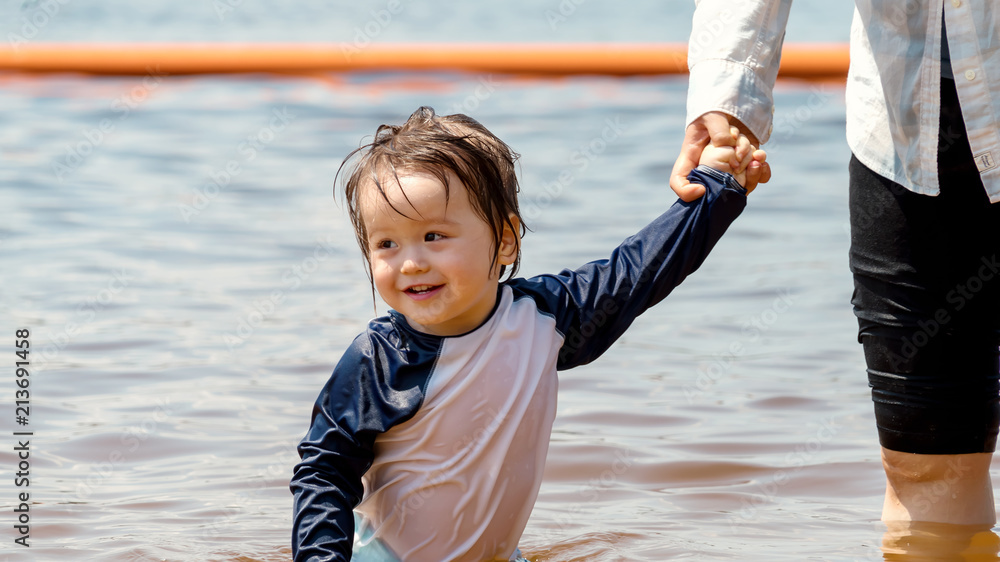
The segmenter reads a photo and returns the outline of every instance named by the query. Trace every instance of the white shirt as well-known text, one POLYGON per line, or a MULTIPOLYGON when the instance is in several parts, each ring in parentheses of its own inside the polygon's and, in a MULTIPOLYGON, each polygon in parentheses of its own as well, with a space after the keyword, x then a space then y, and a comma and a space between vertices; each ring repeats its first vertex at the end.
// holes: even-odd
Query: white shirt
MULTIPOLYGON (((857 158, 875 172, 919 194, 936 195, 940 192, 937 167, 941 66, 942 13, 945 19, 952 68, 972 151, 991 202, 1000 202, 1000 4, 992 0, 856 0, 851 36, 851 64, 846 91, 848 144, 857 158)), ((791 0, 697 0, 689 49, 690 80, 687 107, 687 123, 709 111, 721 111, 740 119, 763 143, 771 136, 773 91, 791 0)))

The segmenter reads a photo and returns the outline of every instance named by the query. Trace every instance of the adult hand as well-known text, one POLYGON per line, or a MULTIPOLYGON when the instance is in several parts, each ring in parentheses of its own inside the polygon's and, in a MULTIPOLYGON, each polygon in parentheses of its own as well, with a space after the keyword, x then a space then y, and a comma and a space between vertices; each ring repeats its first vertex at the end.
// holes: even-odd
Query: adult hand
MULTIPOLYGON (((705 193, 704 185, 688 183, 687 175, 697 166, 703 150, 710 143, 719 146, 735 146, 736 142, 731 132, 729 115, 719 112, 708 112, 697 118, 687 127, 680 154, 676 160, 671 173, 670 186, 683 201, 688 202, 698 199, 705 193)), ((753 161, 746 170, 746 188, 748 193, 754 189, 758 183, 767 183, 771 175, 769 164, 753 161)), ((755 148, 759 146, 757 139, 744 125, 734 118, 732 125, 738 127, 742 133, 748 137, 755 148)))

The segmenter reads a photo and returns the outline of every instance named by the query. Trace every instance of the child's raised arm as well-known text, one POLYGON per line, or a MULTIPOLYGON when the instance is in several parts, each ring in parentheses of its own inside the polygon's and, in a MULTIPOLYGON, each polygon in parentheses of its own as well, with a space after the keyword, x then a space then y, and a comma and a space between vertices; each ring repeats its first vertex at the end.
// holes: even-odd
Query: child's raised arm
POLYGON ((616 248, 608 259, 591 262, 575 270, 564 270, 558 274, 513 280, 509 285, 516 294, 529 294, 545 314, 552 314, 558 331, 565 337, 559 353, 557 368, 561 370, 588 363, 598 357, 620 337, 638 315, 663 299, 690 274, 698 268, 735 218, 741 213, 746 204, 745 189, 736 183, 731 175, 699 165, 688 177, 689 181, 706 185, 706 194, 692 202, 677 201, 662 215, 616 248))

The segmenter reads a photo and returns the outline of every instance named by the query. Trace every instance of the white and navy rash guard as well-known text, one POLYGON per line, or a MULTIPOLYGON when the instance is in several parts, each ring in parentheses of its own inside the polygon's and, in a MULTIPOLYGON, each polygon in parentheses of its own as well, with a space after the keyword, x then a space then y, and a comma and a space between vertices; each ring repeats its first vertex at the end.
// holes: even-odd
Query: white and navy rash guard
POLYGON ((496 307, 484 324, 464 335, 443 337, 417 332, 395 311, 374 320, 348 348, 315 403, 310 429, 298 448, 301 457, 290 486, 294 496, 293 558, 297 561, 337 561, 358 560, 446 561, 506 560, 515 551, 538 493, 556 408, 557 371, 591 362, 611 346, 640 313, 661 300, 690 273, 694 272, 745 205, 745 192, 730 175, 699 166, 689 180, 707 185, 706 195, 693 203, 676 202, 669 210, 619 246, 608 259, 589 263, 576 270, 501 283, 496 307))

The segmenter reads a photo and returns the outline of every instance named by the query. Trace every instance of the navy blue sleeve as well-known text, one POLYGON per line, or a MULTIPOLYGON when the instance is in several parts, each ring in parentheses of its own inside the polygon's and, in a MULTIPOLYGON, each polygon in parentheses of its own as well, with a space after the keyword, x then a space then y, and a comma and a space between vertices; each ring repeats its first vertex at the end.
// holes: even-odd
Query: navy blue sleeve
POLYGON ((397 333, 390 330, 371 329, 358 337, 344 354, 314 405, 311 426, 297 449, 302 460, 295 468, 290 488, 294 496, 292 544, 294 561, 347 561, 351 559, 354 536, 354 508, 362 500, 363 490, 362 478, 373 462, 373 445, 377 435, 411 418, 422 403, 436 353, 434 349, 402 345, 397 333))
POLYGON ((617 340, 640 314, 663 299, 690 274, 698 268, 735 218, 739 216, 746 204, 746 192, 731 175, 699 165, 689 176, 689 181, 706 185, 706 194, 694 202, 686 203, 679 200, 664 213, 613 251, 610 258, 589 263, 574 271, 564 270, 556 275, 544 275, 510 282, 515 293, 529 294, 542 311, 556 318, 556 327, 565 337, 556 367, 561 370, 588 363, 597 358, 617 340))

